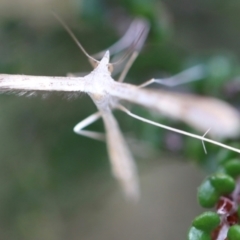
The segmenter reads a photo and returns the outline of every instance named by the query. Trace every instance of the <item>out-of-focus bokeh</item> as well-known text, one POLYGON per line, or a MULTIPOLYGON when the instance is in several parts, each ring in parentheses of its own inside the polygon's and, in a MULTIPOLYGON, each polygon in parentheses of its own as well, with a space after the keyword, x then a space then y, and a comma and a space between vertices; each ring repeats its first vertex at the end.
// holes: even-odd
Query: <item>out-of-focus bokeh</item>
MULTIPOLYGON (((133 240, 158 239, 185 239, 190 222, 199 210, 196 201, 196 189, 204 174, 199 165, 210 171, 214 169, 218 160, 226 156, 228 152, 207 144, 208 155, 204 154, 201 142, 177 135, 136 121, 119 112, 115 113, 139 167, 142 195, 140 202, 135 205, 125 200, 118 185, 111 175, 105 144, 73 134, 73 126, 97 109, 85 93, 76 98, 60 94, 40 95, 33 97, 20 96, 12 94, 0 94, 0 239, 39 240, 74 240, 129 239, 133 240)), ((198 63, 205 63, 210 69, 209 77, 199 82, 191 83, 169 90, 187 92, 218 97, 239 108, 239 54, 240 44, 239 17, 240 3, 236 1, 198 1, 182 0, 178 1, 120 0, 115 1, 99 0, 73 0, 69 1, 57 0, 48 1, 12 0, 0 0, 0 73, 59 76, 69 73, 91 71, 91 66, 66 32, 53 16, 52 10, 59 14, 74 32, 82 44, 90 54, 103 50, 119 39, 135 16, 144 17, 150 21, 152 27, 146 44, 125 81, 135 84, 140 84, 153 77, 169 76, 198 63)), ((153 120, 193 132, 196 131, 182 123, 178 123, 138 107, 131 107, 134 112, 153 120)), ((100 131, 104 131, 101 120, 89 128, 100 131)))

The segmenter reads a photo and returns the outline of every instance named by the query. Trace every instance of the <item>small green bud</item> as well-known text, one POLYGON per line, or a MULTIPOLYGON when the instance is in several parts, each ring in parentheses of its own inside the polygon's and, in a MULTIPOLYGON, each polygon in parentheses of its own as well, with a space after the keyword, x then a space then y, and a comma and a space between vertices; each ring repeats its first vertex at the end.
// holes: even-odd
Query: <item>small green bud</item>
POLYGON ((195 218, 192 224, 194 227, 205 232, 210 232, 217 227, 220 223, 220 218, 218 214, 217 213, 208 211, 209 212, 204 212, 204 213, 195 218))
POLYGON ((217 191, 220 195, 224 194, 228 194, 232 192, 235 188, 235 183, 234 179, 230 176, 226 174, 222 173, 216 173, 210 177, 210 181, 212 185, 217 191))
POLYGON ((236 225, 232 226, 229 228, 227 236, 228 240, 236 240, 240 239, 240 225, 236 225))
POLYGON ((228 174, 232 177, 235 178, 240 175, 240 160, 238 159, 233 159, 231 160, 230 160, 223 165, 224 168, 227 174, 228 174))
POLYGON ((212 185, 209 179, 206 179, 200 186, 198 189, 198 198, 199 204, 203 207, 208 208, 212 208, 217 202, 219 198, 219 194, 215 188, 212 185))
POLYGON ((188 234, 188 240, 211 240, 211 238, 210 234, 204 232, 204 231, 196 229, 195 227, 191 227, 188 234))

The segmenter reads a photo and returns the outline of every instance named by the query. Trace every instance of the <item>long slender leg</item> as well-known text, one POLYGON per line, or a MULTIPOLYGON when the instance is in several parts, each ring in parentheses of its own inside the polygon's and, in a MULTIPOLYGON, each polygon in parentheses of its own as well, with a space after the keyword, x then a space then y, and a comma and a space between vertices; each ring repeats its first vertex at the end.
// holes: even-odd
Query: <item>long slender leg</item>
POLYGON ((91 124, 97 120, 101 117, 101 113, 99 112, 97 112, 89 116, 77 124, 74 128, 74 132, 80 135, 86 136, 87 137, 92 138, 96 140, 104 141, 105 139, 105 134, 92 131, 85 130, 81 130, 91 124))
POLYGON ((137 201, 139 197, 139 181, 136 166, 133 158, 129 150, 126 142, 121 132, 117 122, 113 115, 110 111, 100 111, 91 115, 79 123, 74 127, 74 132, 81 135, 89 137, 94 139, 101 140, 106 139, 107 146, 111 164, 112 172, 114 176, 119 182, 123 190, 127 197, 135 201, 137 201), (85 127, 89 125, 95 121, 100 118, 102 116, 106 131, 106 138, 104 134, 95 132, 82 130, 85 127))
MULTIPOLYGON (((148 34, 150 28, 149 24, 147 20, 143 18, 138 18, 134 20, 133 20, 130 26, 124 35, 123 35, 121 39, 107 49, 112 53, 110 54, 116 54, 130 47, 132 43, 134 43, 137 38, 141 35, 141 37, 138 41, 134 47, 135 50, 140 51, 145 41, 148 34)), ((106 51, 107 50, 104 50, 94 55, 92 55, 96 58, 102 58, 102 57, 106 51)))
MULTIPOLYGON (((116 106, 116 108, 117 108, 124 112, 128 115, 143 122, 165 129, 184 135, 197 139, 201 140, 203 144, 203 146, 205 141, 224 148, 232 151, 240 153, 240 149, 235 148, 217 141, 205 137, 206 135, 210 130, 209 128, 206 132, 205 132, 203 136, 198 135, 190 133, 185 131, 170 127, 166 125, 155 122, 139 116, 129 111, 128 109, 121 105, 116 106)), ((204 150, 206 153, 206 147, 204 146, 204 150)))
POLYGON ((206 68, 204 65, 200 64, 183 71, 171 77, 163 79, 154 79, 156 78, 151 79, 140 85, 139 86, 140 88, 145 87, 153 83, 156 83, 161 84, 165 86, 172 87, 187 83, 199 80, 205 77, 206 77, 207 73, 206 68))
POLYGON ((136 202, 139 198, 140 192, 138 175, 136 165, 134 160, 122 133, 116 120, 111 111, 107 110, 107 111, 102 110, 102 118, 105 126, 106 132, 106 141, 110 160, 111 164, 112 172, 115 178, 117 179, 121 186, 123 191, 128 198, 136 202))
MULTIPOLYGON (((122 63, 127 57, 128 59, 131 52, 137 51, 135 52, 140 52, 147 37, 150 28, 149 24, 147 20, 143 18, 134 19, 129 28, 122 38, 114 44, 108 48, 108 49, 113 57, 111 61, 114 66, 113 76, 119 73, 122 69, 122 65, 119 63, 122 63)), ((94 57, 98 58, 102 58, 102 57, 106 51, 107 50, 105 50, 93 55, 94 57)), ((125 74, 123 73, 121 74, 120 81, 121 82, 123 81, 125 76, 129 69, 126 69, 125 74)), ((93 66, 95 69, 95 62, 93 65, 91 59, 90 62, 93 66)), ((132 65, 130 64, 129 68, 132 65)), ((132 54, 136 55, 136 53, 132 54)), ((131 61, 134 62, 134 60, 131 61)))
POLYGON ((124 68, 118 80, 118 82, 123 82, 129 70, 136 59, 139 53, 140 52, 134 51, 127 63, 124 68))

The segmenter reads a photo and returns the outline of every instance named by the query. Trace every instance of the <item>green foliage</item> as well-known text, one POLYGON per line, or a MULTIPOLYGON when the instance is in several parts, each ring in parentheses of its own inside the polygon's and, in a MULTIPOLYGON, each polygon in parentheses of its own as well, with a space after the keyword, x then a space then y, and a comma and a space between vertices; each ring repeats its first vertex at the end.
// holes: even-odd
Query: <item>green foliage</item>
POLYGON ((219 193, 214 187, 209 179, 206 179, 201 185, 198 189, 198 199, 199 203, 202 207, 209 208, 213 207, 217 202, 219 198, 219 193))
POLYGON ((188 234, 188 240, 211 240, 211 238, 209 234, 204 232, 204 231, 194 228, 196 227, 191 227, 188 234))
POLYGON ((211 185, 215 188, 218 193, 222 195, 231 193, 235 188, 235 182, 233 178, 226 174, 218 173, 211 175, 210 179, 211 185))
POLYGON ((239 176, 240 174, 240 163, 239 159, 232 159, 228 161, 223 165, 224 170, 225 168, 226 173, 230 175, 231 177, 235 178, 239 176))
MULTIPOLYGON (((235 240, 240 238, 240 227, 238 224, 239 222, 240 212, 239 198, 235 196, 239 196, 239 185, 236 189, 236 184, 240 184, 237 178, 240 174, 239 168, 240 160, 236 159, 232 159, 223 161, 221 166, 219 166, 219 172, 212 174, 204 180, 198 190, 198 200, 201 206, 205 208, 210 208, 215 207, 217 212, 205 212, 194 219, 188 235, 188 240, 203 239, 208 238, 212 240, 219 239, 218 236, 220 229, 223 227, 229 228, 227 232, 228 240, 235 240), (234 190, 238 191, 231 195, 234 190), (235 209, 237 204, 237 210, 235 209), (221 221, 219 220, 221 215, 221 221)), ((226 237, 223 235, 221 239, 226 237)))
POLYGON ((230 227, 230 229, 229 229, 227 237, 228 237, 228 240, 235 240, 240 239, 240 227, 239 225, 235 225, 235 226, 230 227))
POLYGON ((210 212, 205 212, 200 215, 193 220, 192 226, 198 229, 209 233, 220 224, 220 218, 218 214, 214 212, 212 212, 208 211, 210 212))

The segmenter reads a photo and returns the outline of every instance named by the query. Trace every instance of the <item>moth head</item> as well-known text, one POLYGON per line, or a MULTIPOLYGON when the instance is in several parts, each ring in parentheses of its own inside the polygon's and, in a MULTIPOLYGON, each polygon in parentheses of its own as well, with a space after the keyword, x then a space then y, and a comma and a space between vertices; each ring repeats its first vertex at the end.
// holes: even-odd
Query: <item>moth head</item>
POLYGON ((110 58, 110 54, 109 51, 106 51, 106 52, 100 61, 94 60, 96 59, 89 58, 89 60, 94 69, 98 69, 102 71, 107 71, 111 74, 113 70, 113 65, 109 62, 110 58))
MULTIPOLYGON (((89 61, 93 68, 96 69, 99 65, 100 61, 98 61, 94 59, 89 59, 89 61)), ((113 64, 112 63, 108 63, 107 65, 109 73, 112 73, 114 69, 113 64)))

